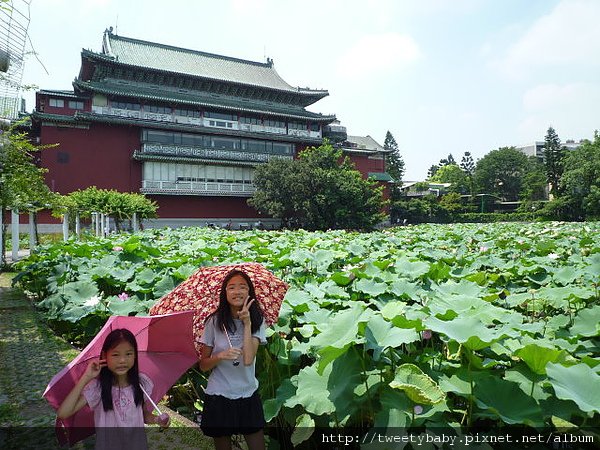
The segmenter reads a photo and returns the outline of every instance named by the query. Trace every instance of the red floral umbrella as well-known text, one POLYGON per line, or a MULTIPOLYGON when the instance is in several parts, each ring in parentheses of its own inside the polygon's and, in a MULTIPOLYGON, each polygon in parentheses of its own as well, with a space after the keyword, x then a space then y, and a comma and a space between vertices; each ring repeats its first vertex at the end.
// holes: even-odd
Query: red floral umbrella
POLYGON ((193 329, 195 347, 200 354, 202 346, 200 340, 207 317, 216 310, 219 304, 219 294, 222 283, 226 275, 233 270, 239 270, 245 272, 251 280, 254 286, 257 301, 262 311, 267 327, 277 322, 282 301, 288 289, 288 285, 259 263, 251 262, 205 267, 199 269, 172 291, 161 298, 150 310, 150 315, 166 314, 179 311, 195 310, 193 329))

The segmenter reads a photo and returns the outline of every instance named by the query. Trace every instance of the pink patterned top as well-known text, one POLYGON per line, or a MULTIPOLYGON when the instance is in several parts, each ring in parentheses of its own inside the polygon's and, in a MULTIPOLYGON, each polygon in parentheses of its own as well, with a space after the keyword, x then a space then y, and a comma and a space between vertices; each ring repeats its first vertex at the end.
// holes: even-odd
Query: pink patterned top
MULTIPOLYGON (((144 424, 143 404, 139 406, 135 406, 133 390, 131 386, 122 387, 112 386, 113 409, 108 411, 104 410, 101 397, 101 387, 98 379, 94 379, 86 385, 82 393, 94 414, 94 421, 96 429, 96 449, 103 448, 121 448, 122 443, 127 441, 127 448, 142 449, 147 448, 144 424), (118 432, 118 427, 123 432, 118 432)), ((144 374, 140 373, 140 384, 150 396, 153 388, 153 382, 144 374)))

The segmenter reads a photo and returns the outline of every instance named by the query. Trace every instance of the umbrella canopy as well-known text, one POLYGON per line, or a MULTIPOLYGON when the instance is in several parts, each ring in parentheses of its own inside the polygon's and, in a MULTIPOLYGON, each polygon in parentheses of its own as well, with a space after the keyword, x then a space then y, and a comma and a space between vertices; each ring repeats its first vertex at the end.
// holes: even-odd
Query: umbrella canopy
MULTIPOLYGON (((196 351, 193 345, 192 325, 193 321, 193 313, 189 311, 172 314, 149 316, 112 316, 89 344, 75 359, 52 378, 43 395, 53 408, 58 409, 62 402, 84 373, 90 361, 99 357, 106 336, 114 329, 126 328, 135 335, 138 346, 138 369, 152 380, 154 388, 150 397, 155 402, 159 401, 182 374, 198 361, 196 351)), ((94 433, 94 420, 92 411, 87 405, 68 419, 57 420, 57 436, 62 444, 66 443, 70 445, 94 433)))
POLYGON ((288 289, 288 285, 259 263, 251 262, 205 267, 199 269, 172 291, 161 298, 150 310, 150 314, 164 314, 178 311, 195 310, 193 331, 194 335, 194 343, 200 354, 202 346, 200 340, 207 317, 217 309, 219 304, 219 294, 222 283, 227 274, 233 270, 239 270, 245 272, 251 280, 254 286, 257 301, 262 311, 267 327, 277 322, 282 301, 288 289))

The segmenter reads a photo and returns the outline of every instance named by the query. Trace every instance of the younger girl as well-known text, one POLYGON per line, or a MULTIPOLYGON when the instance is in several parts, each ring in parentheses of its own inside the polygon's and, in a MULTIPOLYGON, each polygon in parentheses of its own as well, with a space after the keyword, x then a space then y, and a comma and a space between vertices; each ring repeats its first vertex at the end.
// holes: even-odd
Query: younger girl
POLYGON ((216 450, 231 449, 231 435, 236 434, 243 434, 250 450, 261 450, 265 448, 263 430, 265 423, 262 405, 258 392, 258 381, 255 376, 255 358, 259 343, 266 344, 265 327, 261 310, 255 301, 254 286, 246 273, 234 269, 225 278, 221 286, 219 308, 207 320, 201 341, 204 345, 200 361, 200 368, 204 371, 212 370, 205 391, 201 428, 206 435, 213 437, 216 450))
POLYGON ((137 342, 134 335, 128 329, 115 329, 108 334, 104 342, 99 360, 91 361, 81 378, 62 403, 57 412, 58 418, 66 418, 73 415, 87 404, 93 411, 96 430, 96 448, 113 448, 146 449, 147 445, 144 423, 157 423, 164 427, 168 426, 170 420, 166 414, 162 419, 152 414, 151 410, 143 408, 145 399, 142 388, 150 395, 154 385, 147 376, 139 372, 137 342))

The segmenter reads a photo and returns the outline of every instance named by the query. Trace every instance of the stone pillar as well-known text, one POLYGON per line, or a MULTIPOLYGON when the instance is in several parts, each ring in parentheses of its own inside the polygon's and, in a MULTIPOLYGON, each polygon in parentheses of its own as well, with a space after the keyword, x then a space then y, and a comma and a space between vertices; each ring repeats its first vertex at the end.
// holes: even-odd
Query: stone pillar
POLYGON ((139 230, 139 226, 138 221, 137 214, 135 211, 133 214, 132 222, 133 232, 138 232, 139 230))
POLYGON ((68 214, 66 211, 63 216, 62 228, 63 234, 63 241, 67 241, 69 237, 68 222, 69 221, 68 214))
POLYGON ((35 213, 30 211, 29 214, 29 236, 30 250, 34 249, 37 243, 36 241, 35 230, 35 213))
POLYGON ((75 221, 75 232, 78 239, 80 238, 81 231, 80 226, 80 217, 79 212, 76 212, 75 221))
POLYGON ((19 239, 19 215, 18 210, 15 209, 11 211, 11 220, 12 254, 12 258, 13 262, 18 261, 19 239))

